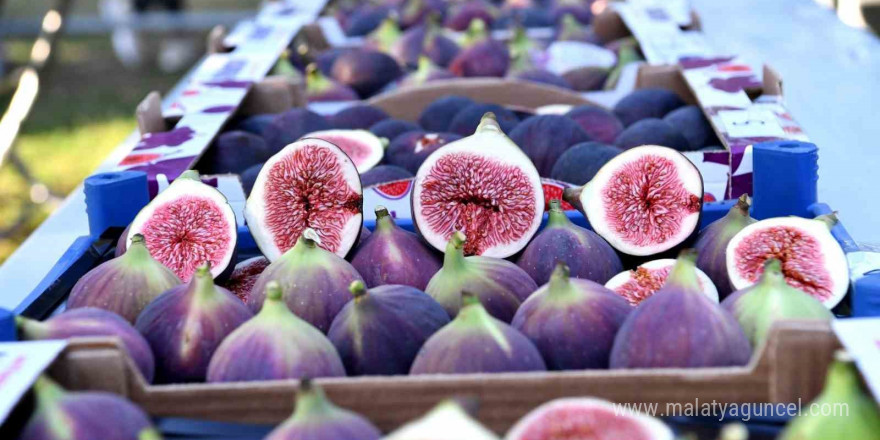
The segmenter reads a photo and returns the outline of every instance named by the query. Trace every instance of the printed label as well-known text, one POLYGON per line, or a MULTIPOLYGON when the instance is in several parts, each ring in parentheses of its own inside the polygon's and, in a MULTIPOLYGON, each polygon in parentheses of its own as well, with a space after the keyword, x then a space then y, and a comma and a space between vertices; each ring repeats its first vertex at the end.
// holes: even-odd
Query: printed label
POLYGON ((784 138, 786 134, 778 122, 775 114, 767 109, 751 108, 744 110, 728 110, 719 112, 718 116, 723 125, 728 137, 734 138, 757 137, 769 137, 784 138))
POLYGON ((5 420, 24 394, 29 390, 37 378, 54 360, 67 344, 65 340, 49 340, 47 341, 17 342, 0 343, 0 425, 5 420))

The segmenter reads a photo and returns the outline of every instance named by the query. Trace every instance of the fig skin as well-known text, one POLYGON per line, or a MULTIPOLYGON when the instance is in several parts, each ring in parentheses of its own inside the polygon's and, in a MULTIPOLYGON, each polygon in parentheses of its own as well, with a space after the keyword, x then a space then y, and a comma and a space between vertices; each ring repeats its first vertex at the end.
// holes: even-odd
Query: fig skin
POLYGON ((35 410, 18 440, 86 440, 103 439, 126 440, 161 440, 161 435, 143 410, 129 401, 115 394, 104 392, 67 392, 44 375, 36 379, 33 389, 37 400, 35 410))
POLYGON ((204 380, 211 357, 224 338, 240 325, 252 317, 252 313, 234 294, 223 288, 214 285, 209 266, 205 264, 197 269, 192 279, 188 284, 175 287, 167 291, 150 303, 137 319, 135 326, 148 342, 156 358, 156 383, 200 382, 204 380))
POLYGON ((731 239, 740 231, 747 226, 757 221, 749 215, 750 201, 748 195, 743 195, 724 217, 710 224, 699 233, 694 248, 698 253, 696 264, 698 268, 708 275, 718 290, 719 296, 722 300, 728 296, 734 290, 727 272, 726 249, 731 239))
POLYGON ((226 131, 218 136, 199 163, 199 169, 208 174, 223 174, 230 173, 239 174, 249 167, 267 160, 271 155, 271 151, 262 137, 258 135, 243 131, 226 131))
POLYGON ((405 169, 394 165, 381 165, 374 167, 361 175, 361 182, 364 188, 382 184, 399 180, 409 179, 414 177, 412 173, 405 169))
POLYGON ((427 339, 450 322, 449 316, 441 306, 424 292, 408 286, 396 285, 387 285, 367 290, 362 282, 354 281, 350 288, 354 297, 340 312, 334 320, 328 335, 340 355, 349 375, 407 375, 415 357, 427 339))
POLYGON ((572 277, 589 280, 603 285, 624 268, 618 255, 608 243, 595 233, 572 223, 561 208, 559 199, 550 200, 550 209, 546 226, 531 241, 517 260, 517 265, 530 275, 537 285, 547 284, 559 261, 565 263, 570 270, 572 277))
POLYGON ((359 100, 359 97, 353 89, 327 78, 314 64, 309 64, 306 69, 306 93, 308 102, 327 102, 350 101, 359 100))
POLYGON ((541 287, 521 305, 510 326, 521 332, 532 341, 541 353, 549 369, 560 370, 607 368, 615 336, 632 308, 623 298, 601 285, 591 281, 568 277, 570 273, 565 263, 559 262, 548 284, 541 287))
POLYGON ((387 54, 378 51, 367 49, 355 49, 342 54, 337 58, 333 64, 331 75, 336 81, 353 89, 363 98, 369 97, 380 91, 384 87, 401 76, 402 72, 397 62, 387 54))
POLYGON ((778 259, 772 258, 765 262, 763 271, 758 283, 748 288, 734 292, 722 302, 721 306, 733 315, 740 324, 755 350, 763 344, 774 322, 789 319, 813 319, 829 321, 834 318, 833 314, 819 301, 805 292, 792 287, 785 282, 781 263, 778 259))
POLYGON ((377 123, 391 118, 389 115, 381 109, 368 105, 356 105, 341 110, 330 118, 333 127, 338 129, 353 130, 367 130, 377 123))
POLYGON ((303 379, 300 383, 296 399, 295 410, 290 417, 268 434, 264 440, 378 440, 382 437, 379 429, 363 416, 348 410, 338 407, 327 399, 322 389, 316 385, 309 379, 303 379))
POLYGON ((148 383, 152 382, 155 370, 155 359, 149 345, 142 335, 128 322, 118 315, 105 310, 91 307, 85 307, 66 311, 42 322, 19 316, 15 318, 21 340, 69 339, 78 337, 107 336, 117 337, 148 383))
POLYGON ((694 262, 696 258, 694 251, 685 249, 679 257, 663 287, 641 303, 630 313, 616 336, 610 359, 610 368, 685 368, 739 366, 747 364, 751 355, 751 348, 747 337, 734 317, 719 305, 714 303, 700 291, 694 262))
POLYGON ((537 289, 537 284, 526 272, 515 264, 499 258, 476 256, 464 257, 463 249, 467 238, 462 232, 458 231, 452 235, 446 249, 443 266, 430 280, 425 291, 441 305, 451 317, 457 316, 462 305, 462 292, 467 291, 472 292, 490 315, 504 322, 510 322, 522 302, 537 289))
POLYGON ((679 151, 691 151, 690 145, 685 137, 675 128, 670 124, 662 119, 648 118, 633 123, 620 133, 615 141, 615 145, 620 148, 625 150, 644 145, 657 145, 669 147, 679 151))
POLYGON ((355 250, 351 263, 361 276, 368 287, 375 287, 388 284, 397 284, 411 286, 424 291, 433 275, 441 269, 441 261, 438 255, 421 241, 417 235, 397 227, 392 216, 384 206, 377 206, 375 211, 376 217, 376 227, 364 244, 355 250))
POLYGON ((566 115, 580 125, 583 130, 591 137, 597 141, 606 144, 613 144, 620 133, 624 130, 624 126, 615 114, 597 106, 587 105, 583 105, 572 108, 566 115))
POLYGON ((511 326, 491 316, 481 304, 478 296, 466 291, 462 293, 462 309, 454 319, 427 340, 416 357, 410 371, 410 375, 427 374, 450 374, 531 371, 545 371, 547 368, 538 350, 530 340, 511 326))
POLYGON ((322 116, 309 110, 302 108, 295 108, 277 115, 272 121, 263 131, 263 135, 269 147, 274 154, 280 151, 289 144, 299 139, 307 133, 318 131, 328 130, 332 128, 330 123, 322 116))
POLYGON ((291 312, 283 300, 282 292, 279 284, 273 281, 268 283, 263 306, 256 315, 229 334, 217 348, 208 365, 207 382, 223 382, 277 380, 310 377, 345 377, 345 369, 334 347, 323 333, 291 312))
POLYGON ((549 177, 554 165, 562 154, 571 146, 592 140, 586 132, 574 121, 564 116, 556 115, 537 115, 529 118, 520 123, 510 134, 510 138, 532 159, 541 176, 549 177))
POLYGON ((429 132, 444 132, 449 131, 452 122, 458 112, 476 102, 466 97, 455 95, 449 95, 438 99, 429 104, 422 112, 419 117, 418 121, 422 128, 429 132))
POLYGON ((685 102, 673 92, 663 89, 649 89, 638 89, 623 98, 616 104, 613 110, 625 127, 627 127, 636 122, 644 119, 653 118, 662 118, 672 111, 681 107, 685 106, 685 102))
POLYGON ((363 281, 362 277, 352 265, 337 255, 321 248, 317 243, 317 234, 309 228, 305 230, 294 246, 266 268, 255 283, 247 303, 253 312, 259 311, 263 304, 267 285, 272 281, 277 281, 282 289, 284 299, 291 311, 298 316, 323 332, 327 331, 336 315, 351 298, 348 288, 352 281, 363 281))
POLYGON ((386 151, 385 156, 388 163, 404 168, 411 173, 416 174, 419 168, 428 156, 437 150, 449 143, 461 139, 462 136, 452 133, 428 133, 421 131, 412 131, 402 134, 393 140, 386 151), (418 152, 415 150, 421 148, 418 152))
POLYGON ((507 48, 503 43, 492 40, 487 40, 475 44, 473 46, 463 50, 453 59, 448 68, 450 72, 460 77, 496 77, 500 78, 505 76, 510 66, 510 55, 507 48))
POLYGON ((373 124, 368 130, 380 138, 385 138, 392 141, 398 136, 407 132, 421 130, 420 126, 412 122, 394 119, 386 119, 373 124))
POLYGON ((574 145, 563 153, 554 165, 551 171, 550 178, 565 182, 575 185, 583 185, 593 179, 602 166, 622 152, 622 150, 616 147, 595 142, 588 142, 574 145))
POLYGON ((164 292, 181 284, 181 280, 171 270, 152 258, 145 244, 143 235, 135 233, 127 250, 120 256, 97 266, 79 279, 71 291, 67 304, 68 310, 84 307, 97 307, 117 314, 130 323, 134 323, 138 316, 149 303, 164 292))
POLYGON ((391 46, 390 53, 400 64, 410 68, 416 68, 420 63, 420 58, 424 56, 439 67, 447 67, 461 50, 456 43, 439 32, 437 24, 430 20, 427 24, 415 27, 408 30, 391 46))

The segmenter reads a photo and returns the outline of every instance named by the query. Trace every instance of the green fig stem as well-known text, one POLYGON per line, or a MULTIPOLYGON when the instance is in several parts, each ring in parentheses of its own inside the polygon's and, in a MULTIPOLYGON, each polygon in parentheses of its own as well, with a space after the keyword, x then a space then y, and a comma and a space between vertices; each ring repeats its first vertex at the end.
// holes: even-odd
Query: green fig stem
POLYGON ((463 47, 469 47, 488 38, 486 30, 487 26, 484 20, 480 19, 474 19, 469 23, 469 27, 466 31, 463 43, 463 47))
POLYGON ((293 315, 283 298, 283 292, 280 285, 277 281, 272 281, 266 284, 266 293, 263 305, 259 312, 259 316, 275 317, 293 315))
POLYGON ((355 300, 359 300, 367 295, 368 291, 363 281, 359 280, 355 280, 350 284, 349 289, 353 296, 355 300))
POLYGON ((580 25, 573 14, 567 13, 563 16, 562 20, 560 36, 559 40, 563 40, 563 41, 575 38, 578 33, 580 29, 580 25))
POLYGON ((692 249, 684 249, 680 254, 676 261, 668 278, 666 283, 673 282, 682 286, 693 287, 693 289, 685 289, 689 291, 692 290, 702 295, 700 292, 695 263, 697 255, 696 251, 692 249))
POLYGON ((466 239, 464 232, 456 231, 451 236, 445 251, 443 268, 451 270, 460 270, 466 267, 466 263, 463 249, 466 239))
POLYGON ((214 298, 217 292, 213 277, 210 270, 211 267, 210 262, 205 262, 197 268, 191 279, 190 283, 192 283, 197 297, 203 299, 210 299, 214 298))
POLYGON ((548 296, 559 298, 566 296, 571 293, 570 270, 568 266, 562 261, 558 261, 551 275, 548 288, 548 296))
POLYGON ((141 234, 135 234, 131 239, 126 251, 121 258, 134 264, 139 264, 153 259, 147 247, 146 248, 145 237, 141 234))
POLYGON ((376 218, 376 222, 375 231, 383 231, 391 229, 395 227, 395 223, 393 217, 389 213, 386 207, 380 205, 376 207, 375 212, 376 218))
POLYGON ((308 91, 316 92, 328 89, 334 85, 331 80, 324 76, 313 62, 306 67, 306 84, 308 91))
POLYGON ((198 171, 194 170, 185 170, 179 177, 178 175, 178 179, 186 179, 191 180, 200 181, 200 177, 198 171))
POLYGON ((553 199, 549 202, 550 208, 548 215, 547 227, 555 227, 568 226, 571 222, 565 214, 561 207, 561 201, 558 199, 553 199))
POLYGON ((489 132, 498 133, 502 133, 500 126, 497 121, 496 116, 493 112, 488 112, 483 115, 475 133, 484 133, 489 132))
POLYGON ((831 212, 833 213, 818 216, 814 219, 823 222, 827 226, 829 230, 839 223, 839 220, 837 216, 837 212, 831 212))
POLYGON ((50 406, 64 396, 66 392, 62 387, 45 375, 42 375, 36 379, 33 387, 37 402, 38 408, 44 408, 50 406))
POLYGON ((749 216, 749 212, 751 204, 751 200, 748 194, 742 194, 739 198, 734 206, 731 210, 731 212, 735 212, 741 215, 745 216, 749 216))
POLYGON ((302 243, 305 247, 310 248, 315 248, 321 244, 320 236, 318 234, 314 229, 310 228, 306 228, 302 233, 297 243, 302 243))
POLYGON ((48 334, 48 324, 36 320, 30 319, 20 315, 16 315, 14 319, 20 336, 23 340, 44 339, 48 334))
POLYGON ((299 390, 297 394, 295 410, 291 418, 296 421, 306 421, 312 419, 315 414, 324 413, 332 410, 334 406, 326 397, 322 389, 314 384, 310 378, 304 378, 300 380, 299 390))
POLYGON ((776 286, 787 285, 784 274, 782 272, 782 264, 780 260, 775 258, 771 258, 766 260, 763 267, 763 271, 758 284, 766 286, 776 286))
POLYGON ((563 200, 567 202, 573 206, 577 209, 582 213, 584 213, 583 205, 580 200, 581 195, 586 186, 585 184, 584 186, 567 188, 563 190, 563 200))

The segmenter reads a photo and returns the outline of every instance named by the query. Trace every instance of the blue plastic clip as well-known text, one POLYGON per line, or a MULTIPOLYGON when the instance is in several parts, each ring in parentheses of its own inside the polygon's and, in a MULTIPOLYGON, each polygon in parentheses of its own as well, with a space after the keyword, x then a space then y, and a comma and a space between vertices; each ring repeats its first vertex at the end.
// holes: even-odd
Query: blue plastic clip
POLYGON ((812 217, 808 208, 817 202, 818 160, 818 150, 815 144, 795 141, 778 141, 757 144, 753 146, 753 199, 752 216, 758 219, 794 215, 804 217, 812 217))
POLYGON ((149 196, 147 182, 147 173, 140 171, 123 171, 97 174, 88 177, 84 182, 84 191, 91 238, 98 238, 108 227, 126 227, 149 201, 149 196))

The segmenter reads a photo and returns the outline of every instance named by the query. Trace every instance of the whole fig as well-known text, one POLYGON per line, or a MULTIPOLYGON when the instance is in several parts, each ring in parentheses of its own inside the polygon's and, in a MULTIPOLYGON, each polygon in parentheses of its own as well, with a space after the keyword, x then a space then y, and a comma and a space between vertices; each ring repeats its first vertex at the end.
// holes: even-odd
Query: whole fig
POLYGON ((527 337, 509 325, 491 316, 481 304, 476 295, 466 291, 462 295, 463 306, 458 316, 427 340, 414 360, 410 374, 452 374, 490 372, 542 371, 547 369, 539 351, 527 337))
POLYGON ((424 290, 431 278, 441 267, 441 260, 434 251, 423 243, 417 235, 399 228, 385 206, 377 206, 375 211, 376 217, 375 229, 365 243, 357 248, 351 261, 352 265, 364 279, 367 286, 372 287, 388 284, 400 284, 414 287, 420 290, 424 290))
POLYGON ((382 375, 407 374, 417 353, 427 339, 442 327, 449 323, 449 317, 445 310, 427 294, 412 287, 399 285, 387 285, 367 290, 361 281, 353 281, 350 289, 354 297, 335 318, 328 334, 329 338, 338 351, 349 375, 382 375))
POLYGON ((541 353, 549 369, 560 370, 598 368, 607 368, 615 336, 632 308, 626 300, 603 286, 591 281, 574 278, 569 278, 570 274, 567 266, 560 261, 556 267, 548 284, 541 287, 521 305, 511 324, 533 342, 541 353))
POLYGON ((142 335, 126 321, 116 314, 98 308, 86 307, 67 311, 42 322, 19 316, 15 317, 21 340, 67 339, 77 337, 102 336, 113 336, 119 338, 128 354, 135 363, 147 382, 151 382, 154 376, 155 366, 155 360, 149 345, 142 335))
POLYGON ((72 309, 83 307, 97 307, 116 313, 132 324, 140 313, 154 298, 182 282, 171 270, 152 258, 145 244, 143 235, 137 234, 132 238, 127 250, 122 255, 96 267, 80 278, 71 291, 66 307, 72 309))
POLYGON ((734 292, 720 304, 737 319, 754 348, 758 348, 766 338, 773 323, 780 320, 789 319, 810 319, 831 320, 834 316, 821 302, 804 292, 788 285, 782 272, 782 266, 780 260, 772 258, 765 262, 763 272, 757 284, 745 289, 734 292))
POLYGON ((309 377, 324 377, 345 376, 345 370, 337 352, 328 339, 317 329, 291 312, 283 300, 280 285, 274 281, 268 283, 263 307, 254 317, 229 334, 217 348, 208 365, 207 382, 221 382, 275 380, 309 377))
POLYGON ((251 311, 231 292, 214 284, 209 265, 205 264, 198 268, 188 284, 175 287, 165 292, 148 305, 137 319, 135 326, 149 343, 156 358, 156 382, 167 383, 203 381, 212 355, 226 336, 252 316, 251 311))
POLYGON ((731 239, 742 229, 756 221, 749 214, 750 203, 748 195, 743 195, 724 217, 713 222, 700 232, 694 247, 698 254, 696 264, 698 268, 708 275, 717 289, 720 298, 724 299, 734 290, 728 275, 726 259, 726 249, 731 239))
POLYGON ((694 250, 685 250, 681 254, 662 288, 637 306, 624 322, 615 339, 610 360, 610 368, 679 368, 741 366, 747 364, 752 353, 748 339, 734 317, 702 293, 698 280, 695 265, 696 256, 694 250))
POLYGON ((548 282, 557 262, 563 262, 570 268, 571 276, 603 284, 624 269, 620 258, 610 245, 596 233, 572 223, 561 208, 559 199, 550 200, 550 209, 546 226, 531 241, 517 260, 517 265, 532 277, 539 286, 548 282))
POLYGON ((102 439, 125 440, 160 440, 161 436, 144 412, 129 401, 117 395, 104 392, 68 392, 44 376, 38 378, 33 388, 36 398, 36 408, 18 440, 87 440, 102 439))
POLYGON ((366 418, 354 412, 338 407, 327 399, 322 389, 316 385, 308 378, 304 378, 300 382, 296 400, 295 410, 289 418, 269 433, 265 440, 377 440, 381 438, 381 432, 366 418))
POLYGON ((498 258, 479 256, 464 257, 463 249, 467 238, 462 232, 456 231, 451 237, 446 249, 443 266, 431 279, 425 291, 444 307, 451 317, 455 317, 462 306, 462 292, 466 290, 475 294, 491 315, 505 322, 509 322, 522 302, 537 289, 537 284, 529 275, 514 263, 498 258))
POLYGON ((348 287, 355 280, 364 281, 355 268, 342 258, 331 252, 322 249, 318 244, 318 235, 310 228, 305 230, 294 246, 266 268, 257 280, 247 301, 248 306, 255 312, 262 307, 268 282, 277 281, 282 289, 284 299, 291 311, 323 332, 328 330, 334 317, 351 298, 348 287))

